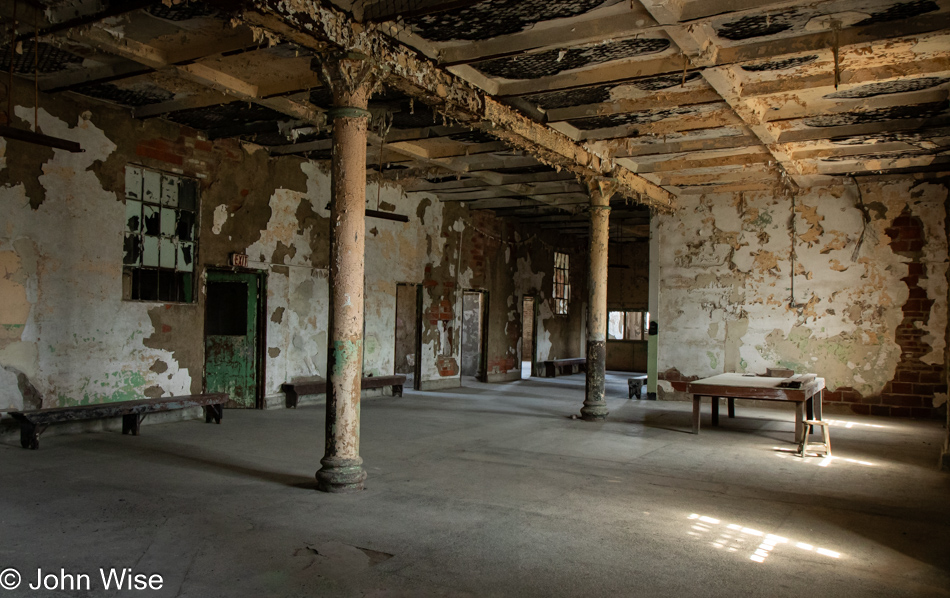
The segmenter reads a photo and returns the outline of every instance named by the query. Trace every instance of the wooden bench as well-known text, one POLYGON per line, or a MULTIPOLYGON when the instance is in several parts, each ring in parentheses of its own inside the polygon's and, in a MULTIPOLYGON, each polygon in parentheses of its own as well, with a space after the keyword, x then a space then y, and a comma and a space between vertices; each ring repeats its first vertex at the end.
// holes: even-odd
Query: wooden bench
MULTIPOLYGON (((299 401, 299 396, 315 394, 327 394, 327 381, 321 377, 298 378, 289 383, 282 384, 281 389, 286 395, 286 408, 296 408, 299 401)), ((391 387, 394 396, 403 396, 403 389, 406 379, 405 375, 390 375, 388 376, 378 376, 362 377, 361 382, 361 390, 391 387)))
POLYGON ((50 424, 122 416, 123 420, 122 434, 138 435, 141 423, 148 414, 194 407, 204 407, 206 423, 214 422, 220 424, 223 414, 223 405, 229 401, 229 395, 225 393, 213 393, 162 398, 53 408, 30 411, 12 411, 8 414, 19 422, 22 448, 39 449, 39 437, 50 424))
POLYGON ((642 395, 643 387, 647 384, 648 376, 646 375, 637 375, 628 378, 628 399, 632 399, 636 395, 637 399, 642 399, 642 395))
POLYGON ((587 362, 586 358, 566 358, 568 359, 548 360, 543 362, 544 365, 545 377, 555 377, 566 370, 571 374, 586 371, 587 362))

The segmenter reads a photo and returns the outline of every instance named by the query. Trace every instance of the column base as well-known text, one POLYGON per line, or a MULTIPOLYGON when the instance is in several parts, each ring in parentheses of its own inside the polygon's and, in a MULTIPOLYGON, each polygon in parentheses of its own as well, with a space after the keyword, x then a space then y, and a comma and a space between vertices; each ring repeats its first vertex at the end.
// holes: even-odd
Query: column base
POLYGON ((581 410, 581 419, 588 421, 602 421, 606 419, 609 412, 606 404, 593 404, 589 405, 585 404, 581 410))
POLYGON ((363 490, 363 484, 367 476, 366 472, 362 467, 362 458, 358 457, 354 459, 321 459, 322 468, 316 472, 317 489, 324 492, 335 493, 353 492, 363 490))

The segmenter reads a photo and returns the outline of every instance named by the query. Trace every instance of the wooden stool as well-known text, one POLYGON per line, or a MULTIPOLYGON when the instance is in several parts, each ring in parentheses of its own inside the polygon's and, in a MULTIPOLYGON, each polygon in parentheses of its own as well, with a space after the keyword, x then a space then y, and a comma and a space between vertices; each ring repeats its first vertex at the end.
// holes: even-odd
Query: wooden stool
POLYGON ((637 399, 642 399, 642 389, 647 383, 648 376, 644 375, 639 375, 628 378, 628 399, 632 399, 636 395, 637 399))
POLYGON ((799 456, 804 458, 807 450, 823 449, 824 453, 824 457, 832 457, 830 445, 830 434, 829 423, 821 420, 813 420, 807 419, 803 421, 803 428, 802 439, 799 448, 799 456), (809 435, 812 426, 818 426, 822 428, 822 434, 823 442, 808 443, 809 435))

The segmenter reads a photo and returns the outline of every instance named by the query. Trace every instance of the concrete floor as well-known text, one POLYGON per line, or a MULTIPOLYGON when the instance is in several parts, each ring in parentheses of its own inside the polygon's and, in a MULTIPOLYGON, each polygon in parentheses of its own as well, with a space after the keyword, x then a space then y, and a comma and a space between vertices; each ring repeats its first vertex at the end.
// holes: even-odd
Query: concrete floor
POLYGON ((10 436, 0 449, 0 570, 13 566, 23 574, 23 586, 0 596, 187 596, 192 597, 389 596, 950 596, 950 476, 935 469, 943 433, 938 423, 832 415, 833 460, 793 457, 791 406, 760 408, 738 406, 738 417, 715 429, 705 427, 699 437, 689 434, 689 403, 626 400, 625 379, 609 375, 611 416, 606 424, 573 421, 583 398, 583 375, 491 385, 466 380, 463 389, 367 399, 363 403, 362 451, 369 476, 366 491, 353 495, 328 495, 312 490, 323 443, 323 406, 271 411, 228 411, 221 426, 192 421, 146 426, 138 438, 111 432, 43 437, 39 451, 23 451, 10 436), (101 589, 100 567, 163 575, 162 590, 121 593, 101 589), (37 570, 91 574, 91 591, 28 591, 37 570))

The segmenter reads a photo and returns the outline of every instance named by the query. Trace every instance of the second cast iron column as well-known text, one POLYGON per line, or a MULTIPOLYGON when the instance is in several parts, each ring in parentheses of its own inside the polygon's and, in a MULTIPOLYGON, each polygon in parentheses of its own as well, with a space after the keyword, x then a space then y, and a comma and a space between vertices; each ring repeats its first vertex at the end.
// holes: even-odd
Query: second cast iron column
POLYGON ((607 316, 607 294, 610 198, 613 192, 597 184, 589 184, 590 196, 589 281, 588 280, 589 303, 587 329, 587 361, 584 405, 581 410, 581 415, 584 420, 604 420, 608 414, 605 395, 607 316))

